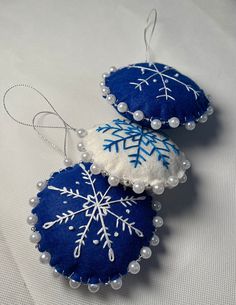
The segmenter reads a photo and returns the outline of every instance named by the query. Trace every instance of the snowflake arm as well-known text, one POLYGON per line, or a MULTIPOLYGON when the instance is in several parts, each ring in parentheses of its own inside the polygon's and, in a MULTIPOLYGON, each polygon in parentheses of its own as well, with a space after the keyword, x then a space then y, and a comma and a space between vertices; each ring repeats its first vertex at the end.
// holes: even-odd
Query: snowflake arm
POLYGON ((119 144, 122 143, 123 143, 123 149, 126 149, 126 141, 133 138, 133 135, 132 135, 125 137, 124 137, 119 136, 115 135, 120 138, 116 140, 106 139, 103 141, 107 143, 103 145, 104 150, 109 150, 107 151, 111 152, 113 148, 117 153, 119 150, 119 144))
POLYGON ((121 203, 124 207, 131 206, 133 205, 131 204, 137 204, 137 201, 141 201, 146 199, 146 197, 144 196, 136 197, 136 198, 133 196, 129 197, 129 196, 124 197, 126 198, 122 198, 118 200, 110 201, 109 204, 121 203))
MULTIPOLYGON (((149 79, 157 75, 159 75, 163 84, 163 87, 158 90, 160 91, 164 90, 164 94, 162 95, 158 95, 157 98, 164 97, 165 97, 167 101, 168 98, 175 100, 173 97, 168 94, 168 91, 172 92, 171 91, 171 89, 166 86, 164 78, 170 79, 184 86, 188 92, 192 91, 196 100, 198 98, 200 91, 196 90, 190 85, 183 82, 165 73, 166 72, 174 68, 170 68, 170 67, 161 71, 158 70, 155 64, 152 65, 156 68, 155 69, 146 67, 143 67, 138 65, 134 65, 129 68, 132 68, 141 69, 141 71, 149 71, 154 73, 150 76, 147 78, 149 79)), ((140 83, 132 83, 136 85, 135 89, 136 87, 137 89, 140 83)))
POLYGON ((161 79, 163 85, 164 86, 160 88, 159 91, 163 91, 164 89, 164 94, 159 95, 155 98, 164 97, 165 97, 166 100, 168 100, 168 98, 173 99, 171 100, 175 100, 175 98, 168 94, 170 93, 167 93, 173 91, 168 87, 166 85, 165 81, 161 72, 160 73, 156 65, 154 63, 154 66, 161 79))
POLYGON ((166 74, 162 73, 162 77, 163 76, 174 81, 175 81, 180 84, 184 86, 185 86, 185 87, 188 92, 192 91, 194 95, 196 101, 197 97, 198 98, 200 91, 196 90, 191 87, 191 85, 186 84, 183 82, 177 79, 166 74))
POLYGON ((43 227, 44 229, 48 229, 55 225, 55 224, 60 223, 58 224, 66 223, 69 221, 67 220, 72 220, 75 216, 76 215, 85 211, 95 206, 96 205, 92 205, 92 206, 84 208, 80 210, 75 211, 67 210, 67 213, 62 213, 62 215, 56 215, 56 219, 52 221, 50 221, 44 224, 43 227))
POLYGON ((52 186, 48 186, 48 189, 55 191, 59 191, 61 195, 67 195, 67 197, 71 197, 75 199, 76 198, 80 198, 86 200, 87 200, 89 199, 79 193, 79 191, 77 188, 74 192, 71 188, 69 189, 65 188, 67 187, 59 188, 52 186))
POLYGON ((131 222, 131 223, 128 222, 128 218, 125 219, 121 216, 119 216, 113 212, 109 210, 107 212, 116 218, 116 228, 118 228, 120 221, 122 224, 122 231, 126 231, 125 230, 127 226, 130 235, 132 235, 132 231, 134 231, 139 237, 143 237, 144 236, 142 232, 143 231, 141 231, 135 227, 134 226, 135 222, 131 222))
POLYGON ((111 124, 106 124, 103 126, 99 126, 96 130, 96 131, 104 133, 108 131, 108 130, 119 131, 120 129, 119 127, 115 127, 110 125, 111 124))
MULTIPOLYGON (((105 238, 105 243, 104 241, 103 248, 105 248, 107 246, 109 250, 108 251, 108 256, 110 261, 114 261, 115 257, 114 252, 111 245, 112 243, 112 241, 110 239, 110 235, 111 235, 108 231, 108 227, 105 226, 105 224, 100 207, 98 205, 98 210, 99 216, 101 223, 101 228, 98 232, 97 234, 99 235, 102 234, 100 238, 100 242, 101 241, 105 238)), ((107 211, 109 211, 108 209, 107 211)))
POLYGON ((168 138, 163 139, 165 140, 160 140, 157 138, 156 140, 160 142, 164 145, 165 148, 158 147, 153 143, 149 143, 151 144, 153 148, 149 155, 151 155, 155 152, 157 155, 158 161, 162 161, 164 167, 168 168, 169 163, 168 160, 170 157, 164 153, 167 152, 167 153, 171 151, 171 150, 177 155, 179 155, 179 149, 173 144, 168 141, 168 138))
POLYGON ((81 253, 81 249, 84 244, 85 246, 85 240, 87 237, 87 233, 89 230, 90 224, 91 226, 92 221, 97 209, 97 207, 95 206, 87 224, 85 225, 80 226, 79 230, 80 229, 84 229, 83 232, 78 233, 77 236, 80 238, 75 241, 75 243, 79 244, 75 247, 74 252, 74 257, 78 259, 81 253))

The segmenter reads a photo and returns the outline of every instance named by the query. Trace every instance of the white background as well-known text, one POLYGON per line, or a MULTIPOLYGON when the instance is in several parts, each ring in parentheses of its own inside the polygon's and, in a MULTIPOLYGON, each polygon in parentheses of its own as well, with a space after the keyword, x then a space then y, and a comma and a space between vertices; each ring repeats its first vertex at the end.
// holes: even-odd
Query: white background
MULTIPOLYGON (((139 276, 126 276, 123 289, 114 293, 110 288, 102 289, 99 294, 90 295, 85 287, 76 291, 69 289, 63 280, 53 278, 48 267, 40 265, 37 252, 28 240, 30 230, 24 222, 30 211, 27 199, 35 193, 35 183, 42 178, 47 178, 51 172, 62 166, 62 159, 40 140, 32 129, 20 126, 11 121, 1 109, 0 128, 1 145, 0 202, 0 305, 37 304, 44 305, 83 304, 188 305, 234 305, 236 259, 235 254, 235 187, 236 171, 235 152, 236 84, 236 0, 185 0, 146 1, 124 0, 114 1, 96 0, 92 1, 66 0, 14 1, 0 0, 0 84, 1 96, 8 87, 17 83, 29 83, 42 91, 53 103, 66 120, 76 127, 90 127, 95 124, 108 121, 117 116, 114 110, 101 99, 98 84, 101 74, 112 65, 119 66, 144 60, 143 28, 149 11, 154 7, 158 10, 158 28, 153 40, 152 48, 156 60, 172 65, 198 82, 213 98, 216 113, 207 124, 199 126, 194 132, 188 132, 183 129, 172 131, 171 136, 187 154, 192 163, 192 170, 187 183, 174 190, 167 191, 162 200, 166 225, 161 234, 162 242, 150 261, 144 262, 139 276)), ((37 95, 19 88, 9 96, 9 108, 19 118, 30 121, 33 112, 47 108, 37 95)), ((70 144, 70 155, 79 161, 79 156, 75 148, 76 138, 70 144)), ((58 144, 62 143, 62 132, 49 134, 58 144)))

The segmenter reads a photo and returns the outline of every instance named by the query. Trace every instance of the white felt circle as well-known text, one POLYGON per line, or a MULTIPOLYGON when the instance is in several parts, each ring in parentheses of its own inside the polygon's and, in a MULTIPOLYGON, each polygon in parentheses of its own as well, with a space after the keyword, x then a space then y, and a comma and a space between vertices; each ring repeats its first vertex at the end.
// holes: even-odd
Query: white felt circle
POLYGON ((116 119, 111 122, 106 124, 102 124, 88 130, 87 135, 83 141, 84 146, 87 152, 91 154, 94 163, 110 175, 119 177, 122 180, 127 180, 133 183, 139 181, 143 182, 145 186, 150 185, 162 184, 167 185, 167 180, 171 175, 179 179, 183 177, 185 170, 182 165, 184 160, 186 159, 184 155, 175 144, 175 143, 162 133, 159 133, 149 129, 144 128, 136 124, 125 120, 116 119))

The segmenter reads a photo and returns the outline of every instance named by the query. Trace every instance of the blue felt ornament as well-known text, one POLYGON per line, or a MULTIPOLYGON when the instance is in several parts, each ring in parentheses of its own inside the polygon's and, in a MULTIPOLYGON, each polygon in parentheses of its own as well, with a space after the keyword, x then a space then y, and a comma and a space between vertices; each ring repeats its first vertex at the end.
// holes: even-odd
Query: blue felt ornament
POLYGON ((80 163, 72 167, 66 168, 60 172, 54 173, 48 181, 40 184, 41 191, 37 196, 37 204, 32 211, 33 216, 37 218, 34 234, 38 235, 38 247, 42 254, 40 260, 50 262, 57 272, 69 278, 72 286, 82 283, 90 285, 90 290, 95 289, 101 283, 110 283, 114 286, 121 281, 120 277, 128 272, 136 273, 139 268, 140 257, 147 258, 151 257, 150 240, 152 245, 157 245, 157 237, 154 233, 155 229, 162 224, 162 220, 153 209, 159 210, 156 203, 152 203, 152 198, 146 193, 139 195, 135 194, 131 189, 120 186, 112 187, 101 174, 92 174, 90 170, 91 164, 80 163))
POLYGON ((193 130, 198 122, 203 123, 207 121, 208 115, 212 114, 214 110, 203 90, 191 79, 170 66, 156 62, 151 59, 150 45, 157 22, 157 13, 156 9, 152 9, 148 15, 147 22, 144 32, 144 39, 146 50, 146 62, 131 64, 122 68, 111 67, 108 73, 103 73, 103 78, 100 84, 103 97, 122 115, 132 121, 136 121, 141 125, 145 127, 150 127, 156 130, 163 128, 176 128, 181 125, 185 126, 187 130, 193 130))
POLYGON ((146 63, 133 64, 117 70, 113 67, 109 74, 104 74, 104 80, 102 88, 103 95, 107 100, 120 114, 129 119, 137 122, 141 125, 147 127, 151 127, 156 130, 162 128, 175 128, 181 125, 185 125, 186 129, 191 130, 195 128, 196 122, 203 123, 207 121, 207 117, 213 113, 213 108, 210 106, 209 101, 203 90, 192 80, 172 67, 159 63, 146 63))

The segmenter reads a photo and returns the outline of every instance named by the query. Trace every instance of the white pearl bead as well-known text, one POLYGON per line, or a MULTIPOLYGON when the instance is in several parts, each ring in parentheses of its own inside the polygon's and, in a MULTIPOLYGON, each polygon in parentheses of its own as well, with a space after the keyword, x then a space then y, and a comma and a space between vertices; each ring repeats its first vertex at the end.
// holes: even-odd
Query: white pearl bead
POLYGON ((179 126, 180 122, 178 118, 177 117, 173 117, 168 120, 169 126, 173 128, 177 128, 179 126))
POLYGON ((128 107, 126 103, 124 102, 120 102, 117 107, 118 111, 122 113, 125 113, 128 109, 128 107))
POLYGON ((164 186, 161 184, 157 184, 159 185, 154 185, 152 189, 155 194, 159 195, 163 194, 164 190, 164 186))
POLYGON ((53 275, 55 278, 60 276, 60 273, 55 269, 57 268, 53 268, 53 275))
POLYGON ((196 125, 197 124, 193 121, 189 121, 191 122, 187 122, 185 125, 185 128, 190 131, 195 129, 196 125))
POLYGON ((116 97, 112 94, 108 94, 106 98, 106 100, 107 100, 110 105, 111 103, 111 105, 115 103, 116 99, 116 97))
POLYGON ((152 254, 152 250, 148 247, 142 247, 140 251, 140 254, 142 258, 146 259, 150 258, 152 254))
POLYGON ((118 177, 114 176, 109 176, 108 181, 108 183, 112 186, 117 186, 118 185, 120 181, 118 177))
POLYGON ((101 87, 102 95, 105 96, 106 96, 110 93, 110 89, 108 87, 104 86, 105 87, 101 87))
POLYGON ((41 236, 39 232, 33 232, 30 236, 30 241, 33 243, 37 243, 41 240, 41 236))
POLYGON ((27 223, 30 225, 35 225, 37 223, 38 219, 37 215, 36 214, 32 214, 28 216, 27 219, 27 223))
POLYGON ((115 66, 111 66, 113 67, 110 67, 109 71, 112 73, 117 71, 117 68, 115 66))
POLYGON ((179 181, 179 179, 177 177, 173 176, 169 176, 167 180, 167 182, 168 186, 172 187, 176 187, 178 185, 179 181))
POLYGON ((191 164, 189 160, 183 160, 182 162, 182 166, 184 170, 188 170, 191 166, 191 164))
POLYGON ((83 152, 81 151, 85 151, 85 146, 84 148, 83 142, 79 142, 77 145, 77 147, 78 151, 83 152))
POLYGON ((135 121, 141 121, 144 117, 144 115, 142 111, 138 110, 133 113, 133 117, 135 121))
POLYGON ((90 154, 87 152, 83 152, 81 156, 82 161, 85 162, 90 162, 91 158, 90 154))
POLYGON ((50 261, 51 257, 50 253, 46 252, 44 252, 40 255, 40 259, 39 257, 41 263, 46 264, 48 264, 50 261))
POLYGON ((69 167, 70 166, 74 163, 73 162, 71 159, 67 158, 65 158, 64 161, 65 166, 69 167))
POLYGON ((185 183, 187 180, 187 176, 185 173, 179 180, 180 183, 185 183))
POLYGON ((36 207, 39 203, 39 198, 37 197, 33 197, 29 199, 29 203, 32 207, 36 207))
POLYGON ((99 291, 100 287, 100 285, 98 284, 88 284, 88 289, 91 293, 95 293, 99 291))
POLYGON ((128 272, 130 272, 132 274, 137 274, 140 270, 140 264, 136 261, 131 261, 128 266, 128 272))
POLYGON ((134 183, 132 188, 135 193, 140 194, 144 192, 145 188, 145 187, 144 183, 140 182, 136 182, 134 183))
POLYGON ((201 123, 205 123, 208 119, 208 117, 206 113, 204 113, 204 114, 200 116, 199 121, 201 123))
POLYGON ((160 120, 159 119, 155 119, 151 121, 151 125, 152 129, 157 130, 161 128, 162 124, 160 120))
POLYGON ((163 221, 162 217, 158 216, 155 216, 153 219, 153 224, 155 228, 159 228, 163 225, 163 221))
POLYGON ((69 280, 69 285, 72 289, 76 289, 80 287, 81 285, 81 283, 76 281, 72 279, 69 280))
POLYGON ((85 137, 87 135, 87 131, 85 129, 81 128, 77 130, 77 135, 81 138, 85 137))
POLYGON ((110 74, 106 72, 102 74, 102 78, 104 79, 108 77, 109 75, 110 74))
POLYGON ((100 174, 101 170, 99 166, 95 164, 93 164, 90 166, 90 170, 92 174, 96 175, 100 174))
POLYGON ((102 87, 104 87, 106 85, 105 82, 106 81, 102 81, 98 84, 102 87))
POLYGON ((207 109, 207 113, 209 116, 213 114, 214 112, 214 108, 211 106, 210 105, 207 109))
POLYGON ((37 184, 37 188, 41 191, 46 187, 47 183, 47 181, 39 181, 37 184))
POLYGON ((153 246, 157 246, 159 243, 160 242, 159 237, 155 234, 154 233, 150 241, 150 245, 153 246))
POLYGON ((116 290, 120 289, 122 286, 122 279, 120 278, 118 278, 112 281, 111 282, 110 284, 113 289, 116 290))
POLYGON ((152 209, 155 211, 160 211, 162 206, 161 207, 161 203, 157 201, 153 201, 155 202, 152 202, 152 209))

